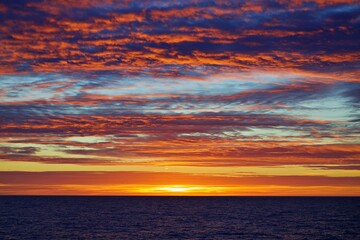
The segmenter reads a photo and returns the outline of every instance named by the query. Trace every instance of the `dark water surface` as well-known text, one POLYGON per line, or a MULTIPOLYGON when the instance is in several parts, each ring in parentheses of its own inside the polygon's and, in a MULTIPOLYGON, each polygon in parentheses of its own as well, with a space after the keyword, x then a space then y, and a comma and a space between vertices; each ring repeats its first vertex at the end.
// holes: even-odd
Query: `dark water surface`
POLYGON ((0 239, 168 239, 312 239, 360 239, 360 198, 270 197, 8 197, 2 196, 0 200, 0 239))

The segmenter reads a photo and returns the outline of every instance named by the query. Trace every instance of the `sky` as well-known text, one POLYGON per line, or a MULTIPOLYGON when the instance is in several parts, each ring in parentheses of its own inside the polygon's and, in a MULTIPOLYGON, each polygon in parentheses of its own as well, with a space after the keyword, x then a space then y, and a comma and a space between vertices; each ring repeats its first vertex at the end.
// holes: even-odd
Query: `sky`
POLYGON ((258 0, 250 1, 228 0, 137 1, 89 0, 14 0, 10 1, 0 0, 0 195, 166 195, 307 196, 317 195, 360 196, 360 5, 358 1, 344 0, 258 0))

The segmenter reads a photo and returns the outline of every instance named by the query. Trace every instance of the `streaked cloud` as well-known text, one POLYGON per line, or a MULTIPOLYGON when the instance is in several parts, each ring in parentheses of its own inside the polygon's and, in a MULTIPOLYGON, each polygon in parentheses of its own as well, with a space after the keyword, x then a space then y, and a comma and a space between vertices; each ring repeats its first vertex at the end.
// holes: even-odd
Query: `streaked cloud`
POLYGON ((357 171, 360 165, 359 136, 359 86, 360 48, 359 42, 360 6, 357 1, 346 0, 326 1, 321 0, 221 1, 160 1, 138 1, 86 0, 76 1, 56 0, 20 1, 15 0, 0 3, 0 164, 1 193, 41 193, 40 186, 45 184, 43 193, 86 193, 80 186, 89 184, 88 193, 114 193, 106 183, 124 194, 165 194, 182 190, 191 194, 205 194, 268 195, 281 193, 307 195, 316 194, 319 189, 330 195, 359 195, 357 171), (108 173, 93 170, 115 167, 118 172, 108 173), (171 173, 160 171, 159 168, 177 168, 171 173), (55 182, 41 182, 45 175, 55 182), (89 170, 89 172, 73 172, 76 168, 89 170), (105 182, 114 178, 123 179, 119 182, 105 182), (283 169, 289 169, 289 175, 283 177, 283 169), (60 166, 72 170, 67 172, 59 170, 60 166), (230 170, 238 168, 245 176, 230 170), (43 173, 36 173, 35 169, 42 169, 43 173), (56 166, 56 172, 47 172, 56 166), (20 173, 28 167, 28 173, 20 173), (344 177, 348 171, 352 177, 344 177))

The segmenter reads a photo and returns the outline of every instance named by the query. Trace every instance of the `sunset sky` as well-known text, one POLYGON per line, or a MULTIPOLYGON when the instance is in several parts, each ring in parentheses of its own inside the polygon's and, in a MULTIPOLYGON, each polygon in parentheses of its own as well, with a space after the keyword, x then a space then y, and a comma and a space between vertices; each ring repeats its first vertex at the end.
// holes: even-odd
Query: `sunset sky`
POLYGON ((35 1, 15 0, 1 0, 0 8, 0 194, 39 195, 284 195, 360 195, 360 1, 340 0, 265 0, 261 1, 217 0, 122 1, 108 0, 39 0, 35 1))

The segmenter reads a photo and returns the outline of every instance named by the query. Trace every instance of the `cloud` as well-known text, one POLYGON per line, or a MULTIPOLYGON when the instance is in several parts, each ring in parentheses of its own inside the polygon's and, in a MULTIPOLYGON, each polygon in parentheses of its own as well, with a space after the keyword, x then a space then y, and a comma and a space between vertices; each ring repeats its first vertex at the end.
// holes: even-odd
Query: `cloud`
POLYGON ((149 114, 97 115, 72 115, 53 117, 48 118, 44 117, 17 119, 15 123, 12 119, 2 118, 2 124, 0 128, 0 132, 7 133, 37 133, 60 134, 64 133, 71 134, 110 134, 123 131, 149 133, 187 133, 209 131, 219 129, 226 127, 234 127, 243 128, 256 126, 257 127, 294 126, 305 126, 322 125, 327 122, 308 120, 298 120, 290 117, 278 115, 248 114, 205 113, 204 113, 202 114, 186 114, 160 115, 149 114))
MULTIPOLYGON (((268 167, 305 166, 310 169, 317 168, 336 174, 343 174, 342 170, 356 170, 359 160, 359 58, 360 7, 357 1, 343 0, 331 0, 210 1, 204 0, 164 1, 143 1, 83 0, 75 2, 66 0, 8 1, 0 4, 0 156, 0 168, 6 164, 40 166, 45 170, 56 165, 82 167, 86 166, 157 167, 175 166, 199 168, 268 167)), ((290 194, 293 188, 302 193, 313 193, 320 189, 330 194, 340 193, 340 187, 345 187, 348 195, 358 184, 358 178, 303 176, 279 177, 274 169, 274 176, 235 177, 229 176, 200 176, 172 173, 123 172, 119 173, 65 173, 18 173, 2 171, 1 176, 7 193, 12 186, 20 192, 40 191, 39 184, 48 190, 61 189, 68 193, 71 184, 94 185, 94 192, 102 191, 98 184, 120 184, 124 192, 137 191, 129 185, 156 184, 165 181, 175 184, 207 184, 218 188, 216 181, 231 186, 231 193, 240 193, 233 187, 249 185, 261 187, 273 184, 290 194), (41 182, 43 178, 49 178, 49 186, 41 182)))
POLYGON ((3 154, 10 156, 22 156, 26 155, 33 154, 37 151, 37 148, 33 147, 0 147, 0 155, 3 154))
POLYGON ((317 166, 313 166, 311 167, 316 168, 328 170, 360 170, 360 166, 358 165, 353 165, 333 166, 335 165, 329 166, 325 165, 321 166, 323 165, 319 165, 317 166))
MULTIPOLYGON (((273 1, 248 2, 228 1, 222 5, 215 2, 201 1, 196 3, 156 2, 132 2, 116 3, 111 1, 99 2, 82 1, 77 6, 66 2, 43 2, 25 3, 15 1, 4 5, 3 23, 2 27, 3 37, 1 43, 4 48, 1 56, 2 72, 12 73, 17 72, 78 72, 109 71, 135 73, 151 73, 154 69, 175 71, 168 65, 191 66, 215 66, 220 70, 225 67, 250 69, 255 67, 266 68, 302 69, 308 71, 321 72, 339 68, 355 71, 359 63, 357 56, 359 50, 356 44, 359 7, 354 3, 342 1, 328 3, 322 2, 317 5, 306 5, 273 1)), ((175 70, 177 74, 185 74, 180 70, 175 70)))
POLYGON ((7 172, 2 174, 1 184, 10 184, 29 185, 33 184, 48 185, 75 184, 84 185, 99 184, 103 185, 128 184, 141 184, 156 185, 165 183, 168 185, 178 184, 203 185, 216 185, 221 184, 226 186, 233 185, 238 186, 261 185, 299 186, 359 186, 360 182, 360 177, 333 177, 311 176, 264 176, 242 177, 231 177, 209 176, 175 173, 163 173, 159 172, 155 173, 147 172, 7 172))

